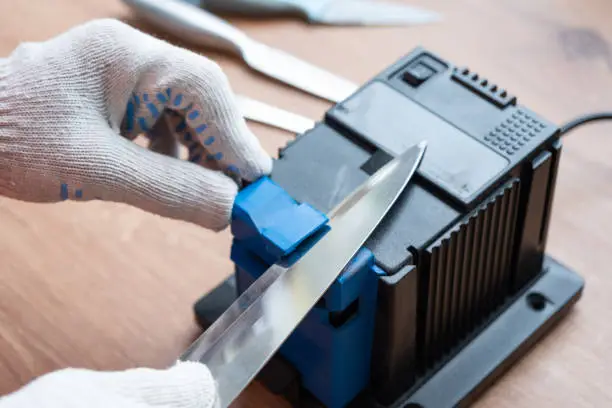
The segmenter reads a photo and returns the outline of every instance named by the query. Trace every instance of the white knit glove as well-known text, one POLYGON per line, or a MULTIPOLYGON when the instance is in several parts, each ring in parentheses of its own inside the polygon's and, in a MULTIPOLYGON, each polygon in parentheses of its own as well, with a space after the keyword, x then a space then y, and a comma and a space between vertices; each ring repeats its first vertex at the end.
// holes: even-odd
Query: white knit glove
POLYGON ((177 408, 212 408, 218 405, 214 383, 206 367, 198 363, 180 363, 166 370, 144 369, 140 368, 119 372, 101 372, 72 369, 66 369, 42 376, 21 389, 0 399, 0 408, 177 408))
POLYGON ((84 201, 98 199, 128 204, 162 216, 191 222, 216 231, 227 226, 238 187, 232 178, 251 181, 271 171, 272 162, 248 128, 240 113, 226 77, 213 61, 150 36, 115 20, 99 20, 82 25, 46 42, 21 44, 7 59, 0 59, 0 195, 32 202, 55 202, 68 199, 84 201), (131 141, 140 134, 151 130, 156 124, 171 125, 170 132, 163 126, 151 134, 153 150, 148 150, 131 141), (189 149, 189 161, 158 153, 175 150, 177 140, 189 149))
MULTIPOLYGON (((68 199, 85 201, 99 199, 123 203, 166 217, 183 220, 216 230, 227 226, 238 186, 226 173, 238 178, 253 180, 271 171, 271 160, 248 129, 236 105, 228 81, 217 65, 204 57, 161 41, 114 20, 100 20, 83 25, 46 42, 22 44, 7 59, 0 59, 0 195, 32 202, 56 202, 68 199), (139 134, 157 125, 171 125, 156 127, 150 134, 155 151, 144 149, 131 141, 139 134), (189 149, 190 162, 158 153, 173 151, 179 141, 189 149)), ((213 406, 216 396, 214 383, 206 366, 194 363, 181 363, 167 370, 136 369, 124 372, 98 372, 70 369, 48 374, 0 400, 0 408, 81 408, 85 407, 144 408, 208 408, 213 406)))

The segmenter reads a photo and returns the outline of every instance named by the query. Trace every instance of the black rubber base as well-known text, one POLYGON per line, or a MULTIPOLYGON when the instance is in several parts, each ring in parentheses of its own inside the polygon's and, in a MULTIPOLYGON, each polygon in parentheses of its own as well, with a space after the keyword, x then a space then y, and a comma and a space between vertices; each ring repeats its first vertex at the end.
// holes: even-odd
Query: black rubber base
MULTIPOLYGON (((503 311, 498 315, 439 369, 421 380, 390 406, 378 404, 367 390, 352 403, 350 407, 379 408, 439 408, 468 406, 521 357, 556 323, 569 312, 570 308, 581 296, 585 281, 574 272, 547 256, 541 275, 506 305, 503 311)), ((300 387, 299 373, 277 355, 260 373, 257 379, 266 385, 271 392, 284 395, 295 407, 323 407, 300 387)), ((195 304, 195 314, 200 325, 205 329, 229 306, 236 296, 235 281, 230 278, 195 304)))

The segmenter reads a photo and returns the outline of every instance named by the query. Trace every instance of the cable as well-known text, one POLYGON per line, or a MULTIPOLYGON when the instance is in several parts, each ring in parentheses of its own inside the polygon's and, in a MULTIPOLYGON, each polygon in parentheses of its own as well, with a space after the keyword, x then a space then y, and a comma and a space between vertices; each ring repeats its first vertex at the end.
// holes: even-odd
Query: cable
POLYGON ((567 123, 561 127, 561 136, 565 136, 565 134, 577 127, 584 124, 595 121, 602 120, 612 120, 612 112, 598 112, 600 113, 595 113, 582 116, 575 119, 567 123))

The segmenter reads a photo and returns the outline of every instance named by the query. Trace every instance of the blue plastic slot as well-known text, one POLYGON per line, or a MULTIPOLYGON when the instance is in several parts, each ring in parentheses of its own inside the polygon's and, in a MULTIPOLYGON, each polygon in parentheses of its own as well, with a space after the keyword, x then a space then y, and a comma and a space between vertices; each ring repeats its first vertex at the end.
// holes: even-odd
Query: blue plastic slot
POLYGON ((326 216, 307 204, 301 204, 292 199, 285 191, 268 178, 264 177, 250 185, 240 192, 235 201, 232 217, 231 230, 234 238, 243 242, 247 247, 270 263, 274 263, 280 258, 290 253, 309 236, 326 224, 328 220, 326 216))
MULTIPOLYGON (((381 271, 375 266, 375 259, 369 250, 362 248, 342 272, 324 295, 322 301, 313 308, 284 344, 279 351, 300 372, 303 386, 329 408, 343 408, 365 388, 369 381, 371 351, 373 339, 378 277, 381 271)), ((295 262, 316 241, 317 237, 328 230, 327 217, 309 205, 297 202, 268 178, 263 178, 241 191, 236 199, 232 223, 233 241, 231 259, 235 264, 238 292, 241 293, 272 264, 281 260, 285 263, 295 262)))

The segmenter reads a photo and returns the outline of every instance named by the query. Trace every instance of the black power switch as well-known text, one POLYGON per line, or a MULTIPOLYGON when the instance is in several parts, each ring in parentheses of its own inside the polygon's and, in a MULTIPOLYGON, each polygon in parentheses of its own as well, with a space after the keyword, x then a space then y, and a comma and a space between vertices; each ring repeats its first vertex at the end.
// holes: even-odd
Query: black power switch
POLYGON ((410 66, 408 68, 403 74, 404 81, 411 85, 416 87, 420 85, 436 73, 436 71, 422 61, 418 61, 410 66))

